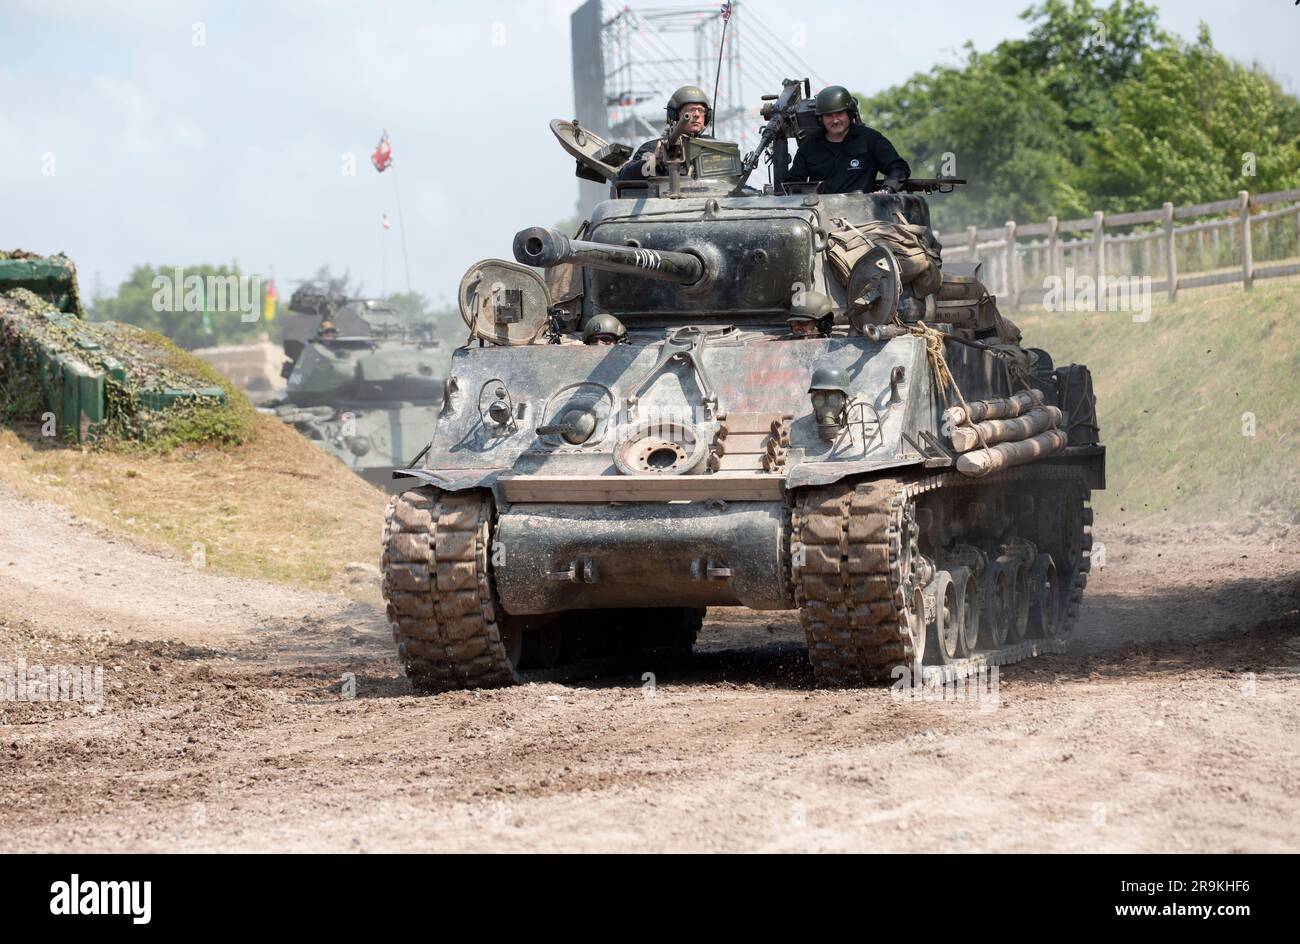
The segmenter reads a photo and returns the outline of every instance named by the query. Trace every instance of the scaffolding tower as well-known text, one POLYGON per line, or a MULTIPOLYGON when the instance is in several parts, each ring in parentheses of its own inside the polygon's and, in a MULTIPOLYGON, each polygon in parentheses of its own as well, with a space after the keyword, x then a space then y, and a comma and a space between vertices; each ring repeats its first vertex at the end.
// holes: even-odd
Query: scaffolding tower
MULTIPOLYGON (((571 17, 575 115, 582 125, 604 138, 634 146, 659 135, 665 124, 664 105, 674 90, 684 85, 699 85, 713 101, 713 137, 738 142, 743 153, 756 145, 760 121, 761 95, 780 92, 782 79, 810 77, 817 88, 823 83, 813 70, 770 28, 744 10, 744 3, 731 2, 729 22, 724 17, 724 4, 677 6, 621 6, 606 18, 600 0, 587 0, 571 17)), ((585 181, 580 188, 579 211, 583 218, 605 193, 605 187, 585 181)))

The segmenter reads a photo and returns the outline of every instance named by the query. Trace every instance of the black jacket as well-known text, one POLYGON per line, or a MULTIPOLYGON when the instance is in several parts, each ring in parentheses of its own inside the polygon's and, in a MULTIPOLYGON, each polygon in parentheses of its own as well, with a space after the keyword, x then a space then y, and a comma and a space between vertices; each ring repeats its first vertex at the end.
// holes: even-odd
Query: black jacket
POLYGON ((654 139, 644 143, 636 150, 634 154, 620 169, 618 175, 618 180, 641 180, 646 179, 644 173, 644 159, 654 151, 659 139, 654 139))
POLYGON ((795 182, 822 181, 821 193, 865 192, 876 189, 876 174, 884 175, 884 182, 896 190, 910 177, 910 167, 899 155, 890 141, 876 130, 855 121, 843 142, 834 144, 826 140, 824 130, 801 143, 786 180, 795 182))

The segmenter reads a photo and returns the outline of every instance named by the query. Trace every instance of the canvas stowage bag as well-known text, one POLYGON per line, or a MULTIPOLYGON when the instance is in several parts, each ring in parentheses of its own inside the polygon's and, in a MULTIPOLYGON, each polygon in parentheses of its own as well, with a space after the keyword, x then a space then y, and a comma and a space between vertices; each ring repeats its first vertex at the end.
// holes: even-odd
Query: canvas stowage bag
POLYGON ((832 219, 833 230, 827 236, 827 252, 832 267, 841 283, 847 285, 854 264, 874 246, 883 245, 891 251, 899 265, 902 284, 911 284, 916 297, 922 298, 936 292, 942 282, 940 246, 928 227, 906 223, 900 216, 899 221, 874 220, 856 224, 844 219, 832 219))

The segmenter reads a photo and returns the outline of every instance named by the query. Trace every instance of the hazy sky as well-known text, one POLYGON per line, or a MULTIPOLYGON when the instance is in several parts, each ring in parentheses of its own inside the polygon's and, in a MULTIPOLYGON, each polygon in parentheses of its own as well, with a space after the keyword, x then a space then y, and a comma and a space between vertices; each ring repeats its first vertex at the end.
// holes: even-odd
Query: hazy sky
MULTIPOLYGON (((79 264, 83 291, 112 293, 134 264, 240 263, 247 272, 274 273, 283 295, 322 264, 349 271, 372 293, 404 289, 393 174, 376 175, 368 159, 384 126, 393 139, 413 288, 450 304, 467 265, 484 256, 508 257, 515 230, 572 216, 576 194, 573 164, 547 131, 548 119, 573 116, 568 19, 578 0, 483 0, 475 4, 439 2, 35 2, 0 0, 0 247, 67 252, 79 264), (391 217, 385 279, 381 274, 381 217, 391 217)), ((1017 15, 1030 0, 915 3, 873 25, 861 4, 755 0, 737 5, 777 35, 806 42, 796 52, 824 78, 869 94, 955 56, 968 38, 981 50, 1026 31, 1017 15)), ((1220 50, 1267 67, 1294 93, 1300 80, 1300 11, 1291 0, 1179 0, 1162 4, 1162 25, 1189 38, 1205 19, 1220 50)), ((653 0, 653 6, 715 7, 653 0)), ((606 0, 606 15, 622 6, 606 0)))

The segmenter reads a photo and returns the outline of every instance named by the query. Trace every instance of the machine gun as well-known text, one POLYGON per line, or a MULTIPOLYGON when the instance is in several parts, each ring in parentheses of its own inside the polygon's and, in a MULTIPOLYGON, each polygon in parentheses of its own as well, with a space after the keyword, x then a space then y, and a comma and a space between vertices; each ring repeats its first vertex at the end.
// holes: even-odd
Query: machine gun
POLYGON ((682 114, 674 124, 665 130, 656 149, 656 155, 667 169, 667 175, 670 180, 670 189, 672 193, 680 193, 680 178, 687 161, 685 150, 682 140, 691 117, 682 114))
POLYGON ((742 164, 742 178, 746 179, 757 166, 763 154, 771 147, 772 155, 774 185, 779 185, 788 167, 788 138, 809 131, 816 131, 816 119, 810 92, 809 80, 805 78, 800 80, 784 79, 782 91, 777 95, 764 95, 761 116, 767 120, 761 132, 758 146, 746 156, 742 164))

